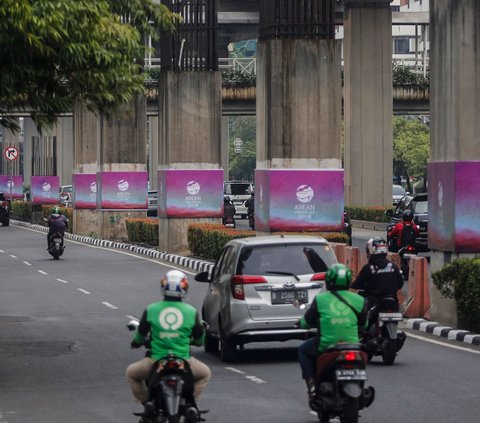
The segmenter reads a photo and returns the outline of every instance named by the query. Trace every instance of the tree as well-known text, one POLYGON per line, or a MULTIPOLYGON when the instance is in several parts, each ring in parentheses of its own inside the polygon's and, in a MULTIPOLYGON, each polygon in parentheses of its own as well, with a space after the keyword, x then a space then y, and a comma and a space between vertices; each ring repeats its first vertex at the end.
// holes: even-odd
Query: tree
MULTIPOLYGON (((429 127, 425 124, 416 118, 394 117, 393 122, 393 144, 394 174, 407 176, 407 180, 411 177, 423 180, 425 186, 427 174, 427 165, 430 155, 430 144, 429 127)), ((412 192, 411 186, 409 191, 412 192)))
POLYGON ((19 129, 15 119, 10 115, 15 111, 25 111, 30 114, 39 129, 51 126, 61 114, 72 109, 77 101, 83 103, 89 110, 107 114, 144 91, 142 63, 146 50, 144 36, 155 36, 159 30, 173 30, 177 17, 163 5, 155 3, 151 0, 2 0, 0 7, 0 124, 14 131, 19 129))
POLYGON ((230 118, 230 131, 229 154, 229 176, 230 180, 254 180, 254 171, 256 167, 256 118, 253 116, 238 116, 230 118), (241 153, 236 153, 234 149, 233 141, 235 138, 239 138, 243 141, 241 153))

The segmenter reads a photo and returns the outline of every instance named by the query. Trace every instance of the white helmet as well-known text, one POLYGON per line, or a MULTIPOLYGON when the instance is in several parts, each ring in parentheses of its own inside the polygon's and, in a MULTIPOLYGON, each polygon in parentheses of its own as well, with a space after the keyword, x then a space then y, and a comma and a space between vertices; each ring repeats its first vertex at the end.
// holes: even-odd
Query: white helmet
POLYGON ((169 270, 161 280, 161 287, 164 297, 177 298, 182 298, 187 293, 189 285, 186 274, 178 270, 169 270))
POLYGON ((371 238, 367 241, 366 245, 366 249, 367 257, 369 257, 372 255, 376 255, 385 254, 385 256, 388 252, 388 249, 387 244, 385 240, 379 237, 374 237, 376 238, 371 238))

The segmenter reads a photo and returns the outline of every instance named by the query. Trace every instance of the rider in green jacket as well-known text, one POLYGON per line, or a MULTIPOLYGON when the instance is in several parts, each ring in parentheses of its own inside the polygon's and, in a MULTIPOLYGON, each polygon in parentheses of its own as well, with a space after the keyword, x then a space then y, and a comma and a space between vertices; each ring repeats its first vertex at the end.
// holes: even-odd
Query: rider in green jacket
POLYGON ((192 306, 181 301, 188 289, 188 281, 186 275, 178 270, 170 270, 161 281, 161 287, 165 300, 149 304, 142 315, 138 329, 131 344, 131 348, 137 348, 143 345, 147 337, 150 336, 150 350, 145 358, 127 367, 126 375, 134 396, 137 401, 144 403, 148 400, 148 393, 146 382, 155 361, 170 354, 186 359, 190 365, 194 380, 194 396, 196 401, 207 384, 211 376, 210 368, 190 354, 190 345, 203 346, 205 333, 197 310, 192 306))
POLYGON ((326 350, 329 346, 340 342, 353 343, 359 343, 359 331, 365 328, 367 314, 365 304, 365 299, 359 295, 348 290, 352 277, 352 271, 342 264, 335 264, 327 271, 325 280, 327 291, 319 293, 315 298, 309 308, 299 322, 300 327, 305 329, 317 327, 317 336, 309 339, 301 344, 298 351, 298 356, 303 378, 306 382, 308 391, 310 407, 314 410, 316 362, 317 356, 326 350))

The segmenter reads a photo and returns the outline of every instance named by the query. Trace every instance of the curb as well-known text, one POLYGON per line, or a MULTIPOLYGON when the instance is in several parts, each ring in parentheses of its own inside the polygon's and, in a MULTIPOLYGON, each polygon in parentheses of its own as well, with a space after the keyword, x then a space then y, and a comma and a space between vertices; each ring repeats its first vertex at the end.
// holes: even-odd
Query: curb
POLYGON ((416 318, 407 320, 407 328, 414 330, 418 330, 427 333, 446 338, 449 340, 453 340, 465 343, 471 345, 480 346, 480 334, 476 334, 465 330, 459 330, 440 324, 437 322, 428 321, 421 318, 416 318))
MULTIPOLYGON (((169 262, 198 272, 209 271, 213 268, 214 263, 197 259, 161 252, 153 248, 149 248, 126 243, 111 241, 73 234, 66 232, 64 238, 87 244, 123 250, 125 250, 153 258, 169 262)), ((49 228, 41 225, 28 223, 29 222, 16 221, 10 220, 14 225, 27 227, 47 233, 49 228)))
POLYGON ((357 220, 351 219, 352 227, 355 228, 366 229, 378 231, 386 231, 388 224, 389 223, 375 222, 357 220))

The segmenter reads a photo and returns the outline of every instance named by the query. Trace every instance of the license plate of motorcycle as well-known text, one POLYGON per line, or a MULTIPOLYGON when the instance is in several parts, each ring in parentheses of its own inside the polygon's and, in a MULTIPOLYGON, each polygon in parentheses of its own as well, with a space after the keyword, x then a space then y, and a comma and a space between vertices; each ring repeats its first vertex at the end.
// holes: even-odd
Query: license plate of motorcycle
POLYGON ((379 320, 382 321, 401 321, 403 320, 403 316, 402 313, 379 313, 379 320))
POLYGON ((336 370, 336 376, 337 380, 367 380, 367 377, 366 370, 360 369, 340 369, 336 370))
POLYGON ((296 301, 303 303, 308 303, 308 291, 305 289, 301 289, 299 290, 273 290, 271 293, 271 300, 272 304, 292 304, 296 301))

